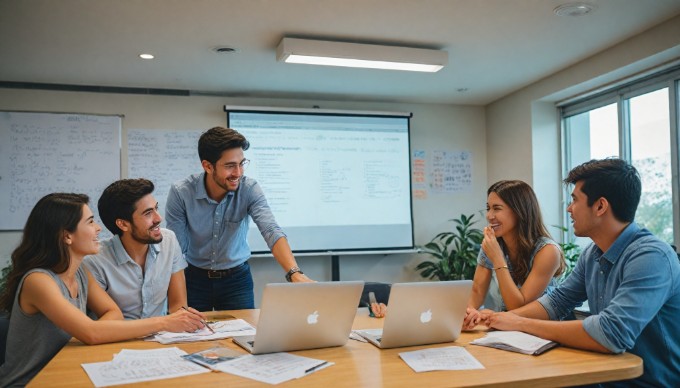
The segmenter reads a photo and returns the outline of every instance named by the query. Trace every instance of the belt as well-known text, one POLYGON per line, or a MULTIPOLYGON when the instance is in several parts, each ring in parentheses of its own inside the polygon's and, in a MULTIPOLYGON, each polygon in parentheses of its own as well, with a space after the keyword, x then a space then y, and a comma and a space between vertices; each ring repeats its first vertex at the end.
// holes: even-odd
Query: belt
POLYGON ((217 279, 229 276, 239 270, 243 269, 247 262, 241 264, 231 268, 220 270, 210 270, 201 268, 188 264, 188 268, 194 272, 205 274, 208 278, 213 279, 217 279))

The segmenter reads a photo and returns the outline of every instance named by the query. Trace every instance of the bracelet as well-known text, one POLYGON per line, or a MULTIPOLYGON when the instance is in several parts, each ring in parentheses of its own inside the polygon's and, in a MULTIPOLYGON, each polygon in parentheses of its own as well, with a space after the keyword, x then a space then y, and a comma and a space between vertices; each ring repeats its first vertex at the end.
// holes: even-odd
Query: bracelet
POLYGON ((495 270, 503 269, 507 269, 509 270, 508 266, 506 265, 502 266, 499 267, 493 268, 495 270))

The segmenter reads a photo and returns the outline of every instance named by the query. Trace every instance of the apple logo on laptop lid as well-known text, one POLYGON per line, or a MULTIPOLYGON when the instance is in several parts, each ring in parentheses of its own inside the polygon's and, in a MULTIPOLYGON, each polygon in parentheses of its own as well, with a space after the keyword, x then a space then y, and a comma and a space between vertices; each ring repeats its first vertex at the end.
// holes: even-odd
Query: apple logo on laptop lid
POLYGON ((319 317, 318 311, 314 311, 314 312, 308 315, 307 318, 307 323, 311 325, 312 324, 316 324, 318 321, 318 315, 319 317))
POLYGON ((420 316, 420 322, 423 323, 428 323, 430 322, 432 318, 432 314, 431 309, 429 309, 426 311, 421 313, 420 316))

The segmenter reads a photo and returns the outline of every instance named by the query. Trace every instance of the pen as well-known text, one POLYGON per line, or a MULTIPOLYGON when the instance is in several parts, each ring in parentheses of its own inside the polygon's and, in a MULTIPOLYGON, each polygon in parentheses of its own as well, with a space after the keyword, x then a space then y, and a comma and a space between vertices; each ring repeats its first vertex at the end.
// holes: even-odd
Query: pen
POLYGON ((306 369, 304 373, 307 374, 313 372, 318 369, 328 364, 328 361, 325 361, 321 363, 307 369, 306 369))
MULTIPOLYGON (((215 334, 215 331, 209 326, 207 322, 202 319, 200 319, 200 322, 214 334, 215 334)), ((182 309, 186 310, 184 311, 189 311, 187 307, 183 306, 182 305, 182 309)))

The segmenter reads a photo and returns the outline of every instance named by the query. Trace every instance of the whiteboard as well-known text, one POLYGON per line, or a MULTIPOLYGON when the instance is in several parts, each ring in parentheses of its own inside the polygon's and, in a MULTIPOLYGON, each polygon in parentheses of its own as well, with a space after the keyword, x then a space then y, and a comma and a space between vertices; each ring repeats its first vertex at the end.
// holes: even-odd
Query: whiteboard
POLYGON ((75 114, 40 113, 20 112, 0 112, 0 230, 22 230, 30 212, 40 198, 51 192, 70 192, 83 193, 90 196, 90 206, 97 217, 96 204, 100 194, 106 186, 120 177, 121 118, 117 116, 107 116, 75 114))
MULTIPOLYGON (((165 205, 170 188, 172 184, 193 174, 203 172, 197 151, 198 140, 203 130, 164 130, 128 129, 127 134, 128 158, 128 178, 145 178, 153 182, 155 187, 153 194, 159 205, 159 213, 165 216, 165 205)), ((165 226, 164 218, 161 225, 165 226)))

